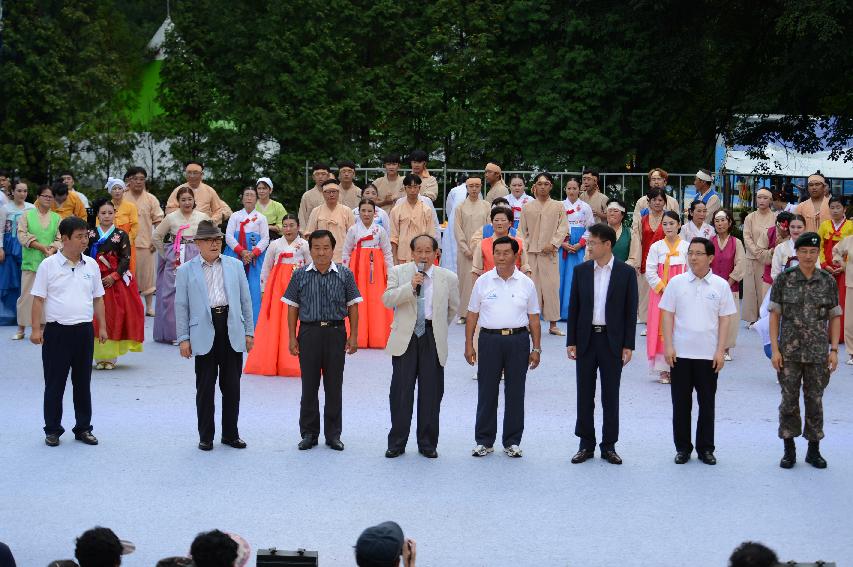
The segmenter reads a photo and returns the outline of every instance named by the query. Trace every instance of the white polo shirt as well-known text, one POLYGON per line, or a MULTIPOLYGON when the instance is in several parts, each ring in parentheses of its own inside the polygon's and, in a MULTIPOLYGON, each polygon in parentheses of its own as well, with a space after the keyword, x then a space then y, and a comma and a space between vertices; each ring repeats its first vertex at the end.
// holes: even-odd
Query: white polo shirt
POLYGON ((468 307, 468 311, 479 314, 478 324, 483 328, 490 329, 500 329, 526 327, 529 323, 529 314, 539 314, 540 310, 534 282, 516 268, 511 276, 506 280, 499 276, 496 267, 480 276, 476 281, 473 287, 468 307))
POLYGON ((737 312, 730 288, 727 281, 709 271, 705 278, 699 278, 690 271, 674 276, 666 287, 659 304, 660 309, 674 313, 673 344, 678 358, 712 360, 717 347, 719 317, 732 315, 737 312))
POLYGON ((45 318, 48 323, 55 322, 64 325, 73 325, 92 321, 94 316, 93 298, 102 297, 105 293, 102 283, 99 269, 94 259, 82 254, 80 262, 74 265, 60 252, 43 260, 37 270, 31 292, 33 296, 45 298, 44 307, 45 318))

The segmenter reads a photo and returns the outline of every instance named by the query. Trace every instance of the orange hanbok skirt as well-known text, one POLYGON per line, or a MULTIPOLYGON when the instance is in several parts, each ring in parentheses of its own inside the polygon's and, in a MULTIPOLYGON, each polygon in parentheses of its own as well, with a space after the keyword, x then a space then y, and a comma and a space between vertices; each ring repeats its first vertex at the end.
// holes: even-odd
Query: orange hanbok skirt
MULTIPOLYGON (((353 273, 359 291, 364 299, 358 305, 359 314, 358 337, 358 348, 385 348, 390 334, 390 327, 393 320, 393 311, 385 307, 381 300, 387 284, 387 269, 381 249, 359 247, 350 259, 350 268, 353 273)), ((350 322, 347 318, 347 330, 350 322)))
POLYGON ((287 317, 288 305, 280 301, 290 282, 293 271, 297 265, 280 263, 274 266, 267 281, 255 331, 254 347, 248 355, 244 372, 249 374, 290 377, 301 377, 301 372, 298 357, 291 355, 289 349, 289 335, 287 317))

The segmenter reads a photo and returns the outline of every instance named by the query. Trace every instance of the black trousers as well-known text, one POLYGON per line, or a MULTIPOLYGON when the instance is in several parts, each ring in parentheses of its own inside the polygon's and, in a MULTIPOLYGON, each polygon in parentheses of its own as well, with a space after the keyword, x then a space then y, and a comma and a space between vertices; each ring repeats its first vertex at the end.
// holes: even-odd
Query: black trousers
POLYGON ((592 332, 587 350, 578 356, 576 365, 577 397, 577 414, 575 435, 580 438, 580 449, 594 450, 596 443, 596 437, 594 419, 596 382, 599 371, 601 378, 601 402, 603 410, 603 419, 601 451, 614 450, 619 435, 619 396, 622 368, 621 355, 614 355, 610 347, 607 334, 592 332))
POLYGON ((418 391, 417 427, 416 434, 418 448, 422 450, 436 450, 438 441, 440 406, 444 391, 444 369, 439 362, 432 326, 428 325, 423 336, 419 338, 413 333, 406 351, 403 355, 392 357, 392 374, 389 398, 392 425, 388 437, 388 449, 405 449, 409 437, 414 404, 414 395, 416 382, 418 391))
POLYGON ((76 421, 73 433, 92 431, 91 421, 92 413, 90 388, 94 345, 94 328, 91 322, 75 325, 63 325, 56 323, 47 323, 43 334, 42 357, 45 385, 43 408, 45 425, 44 430, 45 434, 62 435, 65 430, 61 424, 63 409, 63 397, 70 369, 73 392, 73 401, 76 421))
POLYGON ((301 435, 311 435, 316 438, 320 435, 319 388, 322 377, 325 395, 325 403, 323 415, 323 429, 327 440, 339 439, 342 431, 342 388, 345 359, 346 332, 345 327, 327 327, 300 325, 298 338, 302 385, 299 422, 301 435))
POLYGON ((220 389, 222 396, 222 440, 233 440, 238 438, 238 422, 240 395, 240 381, 242 372, 243 354, 234 350, 230 344, 227 326, 227 313, 213 313, 214 339, 210 353, 195 356, 196 385, 197 389, 196 400, 199 437, 202 442, 212 442, 215 434, 214 414, 215 410, 215 387, 218 376, 220 389))
POLYGON ((713 369, 711 360, 682 358, 678 357, 671 373, 671 394, 673 409, 673 435, 676 451, 692 452, 693 448, 691 440, 693 390, 695 389, 698 405, 698 415, 696 433, 696 448, 698 452, 707 451, 714 451, 714 428, 715 398, 718 374, 713 369))
POLYGON ((475 429, 475 440, 477 444, 492 448, 497 434, 497 412, 501 374, 505 377, 504 387, 505 407, 502 436, 503 446, 520 445, 524 427, 524 402, 526 378, 529 363, 530 347, 529 333, 525 332, 506 336, 480 332, 478 344, 478 398, 475 429))

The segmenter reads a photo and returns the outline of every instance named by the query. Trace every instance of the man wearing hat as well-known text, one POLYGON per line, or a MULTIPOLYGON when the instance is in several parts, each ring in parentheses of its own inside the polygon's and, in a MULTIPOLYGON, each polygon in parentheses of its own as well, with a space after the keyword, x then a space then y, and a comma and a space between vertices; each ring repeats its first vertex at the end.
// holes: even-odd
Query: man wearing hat
POLYGON ((85 532, 77 538, 75 548, 75 555, 80 567, 115 567, 121 565, 121 556, 135 552, 135 545, 128 541, 120 540, 110 528, 96 527, 85 532))
POLYGON ((694 185, 697 191, 695 199, 703 202, 706 206, 707 218, 713 219, 715 214, 721 207, 721 201, 719 196, 716 191, 712 188, 713 177, 710 171, 701 168, 696 174, 694 181, 694 185))
POLYGON ((356 564, 360 567, 398 567, 402 564, 406 567, 415 567, 416 553, 416 544, 414 540, 405 538, 402 529, 396 522, 388 521, 375 526, 370 527, 364 530, 357 540, 355 547, 356 564))
POLYGON ((781 468, 792 468, 796 461, 795 437, 802 435, 808 440, 808 451, 804 460, 818 469, 826 468, 827 463, 819 451, 819 441, 824 437, 822 397, 832 372, 837 368, 841 309, 838 300, 837 286, 834 277, 817 267, 820 248, 820 238, 815 232, 806 232, 797 239, 795 247, 799 264, 779 274, 773 284, 770 294, 770 330, 772 354, 771 361, 778 374, 778 380, 781 387, 782 399, 779 409, 779 436, 784 441, 784 455, 780 463, 781 468), (803 392, 805 411, 805 428, 800 417, 799 394, 801 382, 803 392))
POLYGON ((195 236, 195 242, 201 254, 181 265, 177 270, 175 304, 176 332, 181 354, 185 359, 195 355, 195 366, 197 391, 196 400, 200 449, 206 451, 212 450, 215 430, 214 419, 214 393, 218 374, 222 396, 222 443, 239 449, 246 448, 246 443, 239 437, 237 424, 238 420, 243 353, 251 350, 253 345, 254 323, 251 297, 242 262, 221 254, 223 234, 211 221, 200 221, 195 236))

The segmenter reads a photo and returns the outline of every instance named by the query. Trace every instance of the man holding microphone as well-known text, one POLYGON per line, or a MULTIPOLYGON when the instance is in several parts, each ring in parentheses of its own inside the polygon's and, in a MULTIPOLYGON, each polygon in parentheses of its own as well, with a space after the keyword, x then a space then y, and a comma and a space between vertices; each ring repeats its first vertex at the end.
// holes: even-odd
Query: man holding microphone
POLYGON ((392 426, 388 436, 387 458, 394 458, 404 454, 409 435, 414 403, 414 392, 416 381, 418 386, 418 408, 417 441, 419 452, 427 458, 436 458, 439 432, 439 411, 444 389, 444 368, 447 357, 447 331, 459 304, 458 278, 452 271, 434 265, 438 249, 438 242, 432 235, 423 234, 411 239, 410 246, 413 261, 395 266, 389 271, 387 288, 382 297, 385 306, 394 310, 394 321, 385 351, 392 356, 392 377, 389 397, 392 426))

